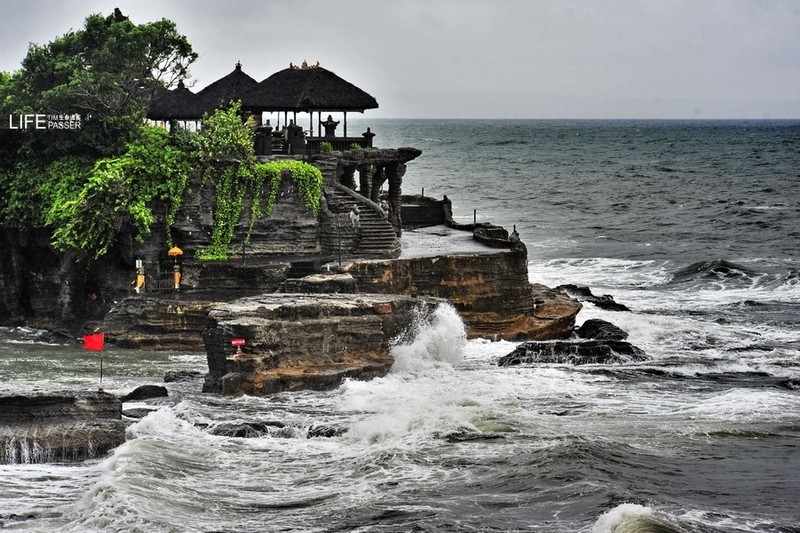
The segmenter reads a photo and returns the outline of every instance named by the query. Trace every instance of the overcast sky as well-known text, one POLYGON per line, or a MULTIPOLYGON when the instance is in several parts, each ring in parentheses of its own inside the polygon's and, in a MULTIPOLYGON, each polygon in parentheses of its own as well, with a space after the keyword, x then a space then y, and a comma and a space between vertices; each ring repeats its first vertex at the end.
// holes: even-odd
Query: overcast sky
POLYGON ((88 13, 110 14, 118 6, 136 24, 166 18, 175 21, 200 55, 191 69, 196 91, 230 72, 239 60, 246 72, 259 81, 292 63, 317 62, 376 97, 381 108, 365 112, 369 117, 404 118, 800 118, 800 0, 231 0, 0 0, 0 70, 17 70, 30 42, 44 44, 72 29, 79 29, 88 13))

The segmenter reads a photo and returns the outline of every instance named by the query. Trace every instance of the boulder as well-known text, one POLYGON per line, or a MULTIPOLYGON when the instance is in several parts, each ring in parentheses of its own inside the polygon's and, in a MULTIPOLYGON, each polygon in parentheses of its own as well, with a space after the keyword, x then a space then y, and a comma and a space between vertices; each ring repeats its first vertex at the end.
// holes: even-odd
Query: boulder
POLYGON ((591 303, 602 309, 612 311, 631 311, 628 307, 615 301, 611 295, 606 295, 598 296, 594 295, 588 287, 584 286, 579 286, 571 284, 556 286, 556 290, 581 301, 591 303))
POLYGON ((628 337, 628 333, 611 323, 601 319, 587 319, 580 327, 575 330, 577 337, 583 339, 591 339, 607 341, 623 341, 628 337))
POLYGON ((136 401, 160 397, 168 397, 168 392, 165 387, 158 385, 143 385, 137 387, 127 395, 120 397, 120 401, 124 403, 130 401, 136 401))
POLYGON ((540 363, 551 364, 570 364, 574 365, 593 364, 610 364, 643 360, 647 357, 642 350, 625 341, 609 341, 588 340, 579 342, 565 341, 531 341, 520 344, 514 351, 500 358, 497 362, 498 366, 509 366, 540 363))
POLYGON ((263 395, 278 392, 304 389, 321 390, 336 388, 345 378, 368 379, 386 375, 394 361, 389 352, 391 339, 410 326, 419 315, 432 312, 443 300, 392 295, 364 294, 353 295, 335 294, 284 294, 276 293, 241 299, 231 303, 213 306, 209 313, 209 326, 203 334, 209 369, 203 391, 230 395, 263 395), (245 343, 239 355, 231 339, 242 339, 245 343))

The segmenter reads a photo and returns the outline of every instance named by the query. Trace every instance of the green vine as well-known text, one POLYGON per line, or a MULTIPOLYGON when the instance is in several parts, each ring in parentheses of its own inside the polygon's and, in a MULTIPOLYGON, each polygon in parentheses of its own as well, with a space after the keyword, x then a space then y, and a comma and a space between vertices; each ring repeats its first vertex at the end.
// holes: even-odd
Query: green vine
POLYGON ((223 260, 228 258, 228 251, 234 236, 236 225, 241 218, 247 193, 252 198, 248 229, 244 239, 244 244, 249 244, 254 226, 257 220, 271 215, 276 202, 282 178, 285 173, 298 185, 298 192, 306 208, 315 215, 319 214, 322 191, 322 174, 318 168, 308 163, 294 160, 286 160, 255 164, 251 172, 246 165, 227 165, 215 179, 215 197, 214 224, 210 246, 198 251, 197 258, 201 260, 223 260))

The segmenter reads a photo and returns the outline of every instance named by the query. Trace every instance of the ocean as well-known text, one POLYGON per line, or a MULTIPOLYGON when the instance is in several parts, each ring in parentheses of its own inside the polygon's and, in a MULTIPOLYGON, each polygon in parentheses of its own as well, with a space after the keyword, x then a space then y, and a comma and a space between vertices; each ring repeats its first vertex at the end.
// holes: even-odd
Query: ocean
MULTIPOLYGON (((800 121, 590 121, 350 120, 351 131, 371 126, 377 147, 420 147, 422 156, 408 165, 402 192, 451 199, 458 222, 488 221, 517 229, 528 248, 529 280, 553 287, 564 284, 586 285, 597 295, 609 294, 632 311, 606 311, 586 303, 577 320, 606 319, 629 333, 628 341, 646 351, 646 361, 601 365, 546 364, 499 367, 495 361, 513 350, 517 343, 466 338, 462 321, 447 305, 410 340, 393 348, 397 362, 388 376, 368 382, 348 381, 336 390, 231 398, 201 394, 199 381, 169 384, 170 398, 125 406, 155 409, 128 429, 128 441, 107 457, 78 464, 0 464, 0 529, 30 532, 251 532, 274 531, 333 532, 500 532, 675 533, 800 532, 800 121), (262 423, 263 435, 251 438, 225 436, 224 426, 249 422, 262 423), (334 427, 333 437, 315 436, 334 427)), ((98 385, 96 353, 37 343, 34 330, 0 329, 0 391, 95 389, 98 385)), ((137 352, 109 348, 105 354, 105 390, 121 394, 142 383, 159 383, 168 370, 206 370, 203 353, 137 352)))

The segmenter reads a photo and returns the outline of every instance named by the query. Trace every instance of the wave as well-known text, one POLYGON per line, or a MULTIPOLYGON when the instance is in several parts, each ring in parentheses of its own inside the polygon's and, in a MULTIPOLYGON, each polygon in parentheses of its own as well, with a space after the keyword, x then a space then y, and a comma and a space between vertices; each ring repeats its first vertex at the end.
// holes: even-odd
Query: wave
POLYGON ((466 344, 466 328, 460 316, 452 305, 444 303, 436 308, 432 313, 425 315, 421 314, 416 317, 409 328, 392 342, 391 354, 396 358, 391 371, 403 373, 416 373, 425 370, 442 362, 451 365, 459 363, 463 357, 463 350, 466 344))
POLYGON ((602 515, 593 526, 591 533, 707 533, 729 531, 699 523, 679 518, 667 513, 655 510, 650 507, 637 504, 625 503, 618 506, 602 515))
POLYGON ((670 282, 672 284, 685 283, 700 280, 719 280, 738 279, 751 280, 757 276, 756 272, 743 266, 724 259, 718 259, 709 261, 699 261, 679 270, 674 273, 670 282))

